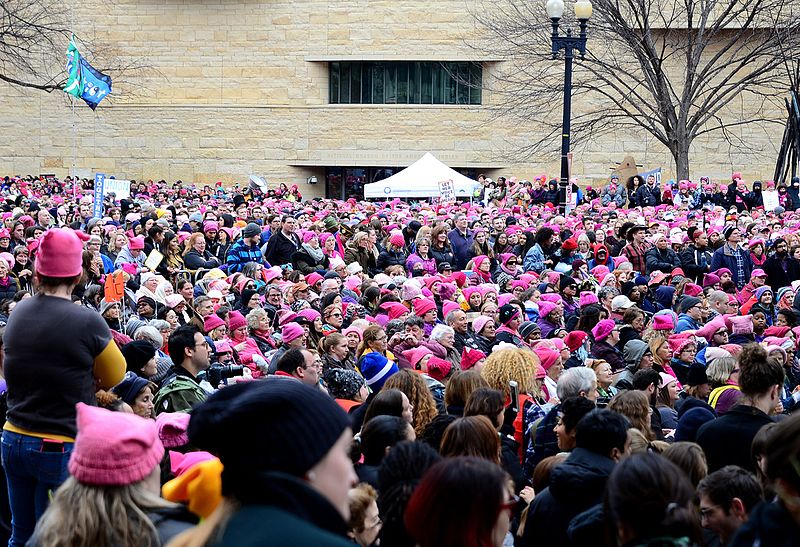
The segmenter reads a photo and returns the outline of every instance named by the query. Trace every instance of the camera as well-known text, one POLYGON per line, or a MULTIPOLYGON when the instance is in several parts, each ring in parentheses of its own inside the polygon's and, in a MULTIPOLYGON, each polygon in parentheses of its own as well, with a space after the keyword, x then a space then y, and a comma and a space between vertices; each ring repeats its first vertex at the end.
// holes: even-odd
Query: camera
POLYGON ((199 380, 205 380, 214 387, 216 387, 224 380, 238 376, 244 376, 244 366, 238 365, 224 365, 214 364, 206 370, 197 375, 199 380))

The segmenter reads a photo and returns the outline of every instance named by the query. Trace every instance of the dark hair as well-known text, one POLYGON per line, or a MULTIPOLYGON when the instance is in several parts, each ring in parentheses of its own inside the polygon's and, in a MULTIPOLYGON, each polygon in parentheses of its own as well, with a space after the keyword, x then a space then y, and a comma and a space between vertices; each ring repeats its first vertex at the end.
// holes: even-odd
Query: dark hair
POLYGON ((766 459, 767 447, 768 443, 778 424, 777 422, 771 422, 761 427, 758 431, 753 439, 751 446, 751 460, 755 473, 763 488, 765 493, 765 497, 769 499, 774 498, 774 492, 770 481, 762 469, 761 464, 762 459, 766 459))
POLYGON ((394 446, 399 442, 407 440, 408 430, 411 426, 408 422, 398 416, 380 415, 373 418, 364 424, 358 440, 354 445, 353 454, 362 454, 364 458, 364 464, 376 466, 380 464, 387 452, 385 448, 394 446))
POLYGON ((783 315, 785 320, 791 328, 797 326, 797 321, 798 321, 796 313, 789 309, 780 309, 777 311, 777 315, 783 315))
POLYGON ((538 229, 535 235, 535 239, 536 243, 540 244, 540 246, 545 243, 556 234, 553 229, 548 227, 543 227, 538 229))
POLYGON ((405 527, 403 520, 407 504, 421 478, 428 469, 441 459, 438 452, 425 443, 404 441, 397 444, 384 458, 378 471, 378 483, 379 491, 378 504, 383 525, 380 544, 385 547, 409 547, 415 544, 405 527))
POLYGON ((276 364, 276 370, 288 374, 293 374, 297 368, 306 369, 305 358, 300 348, 291 348, 281 355, 276 364))
POLYGON ((598 304, 590 304, 580 309, 580 313, 577 324, 576 330, 583 331, 589 333, 597 324, 601 320, 601 316, 604 312, 607 316, 607 310, 598 304))
POLYGON ((35 273, 36 289, 56 289, 65 286, 74 286, 78 284, 84 272, 76 276, 68 277, 54 277, 43 275, 38 272, 35 273))
POLYGON ((500 464, 500 440, 494 425, 486 416, 479 415, 456 419, 445 431, 441 443, 440 453, 445 457, 470 456, 482 458, 500 464))
POLYGON ((783 384, 785 375, 782 365, 775 358, 769 358, 764 348, 757 344, 747 344, 738 357, 740 370, 739 377, 739 385, 743 394, 752 397, 766 393, 773 386, 783 384))
POLYGON ((168 348, 171 358, 176 365, 180 365, 185 360, 185 349, 188 348, 194 349, 196 344, 194 335, 200 331, 193 325, 183 325, 176 328, 170 335, 168 342, 168 348))
POLYGON ((496 465, 480 458, 458 457, 443 460, 433 466, 425 475, 409 501, 404 520, 408 530, 420 546, 438 545, 480 546, 492 544, 492 532, 504 502, 507 480, 507 475, 496 465))
POLYGON ((643 369, 637 370, 633 377, 632 382, 633 389, 639 391, 645 391, 652 383, 657 389, 661 380, 659 372, 652 368, 650 369, 643 369))
POLYGON ((449 425, 459 418, 450 414, 439 414, 426 425, 420 438, 420 440, 434 449, 438 452, 440 448, 443 435, 449 425))
POLYGON ((800 492, 800 475, 797 468, 797 459, 800 454, 800 415, 795 414, 779 422, 777 426, 770 431, 766 447, 766 473, 769 479, 774 482, 780 480, 798 492, 800 492))
POLYGON ((499 414, 504 411, 505 405, 505 396, 501 391, 485 387, 474 390, 468 399, 464 408, 464 417, 480 415, 487 417, 495 428, 499 428, 498 418, 499 414))
POLYGON ((567 432, 572 432, 576 427, 579 421, 586 415, 596 408, 595 403, 585 397, 577 396, 566 398, 561 404, 559 410, 562 414, 562 423, 567 432))
POLYGON ((606 409, 595 409, 579 420, 575 428, 576 434, 576 446, 607 457, 609 456, 613 448, 617 448, 620 452, 624 451, 628 436, 628 430, 630 423, 626 417, 616 412, 606 409))
POLYGON ((366 423, 376 416, 385 415, 401 417, 403 404, 402 403, 403 393, 397 389, 385 389, 377 393, 370 403, 364 417, 364 423, 366 423))
POLYGON ((605 490, 604 511, 607 522, 615 537, 618 529, 624 526, 637 542, 656 537, 689 537, 692 542, 701 544, 700 529, 696 510, 690 505, 694 498, 694 491, 686 477, 676 465, 659 455, 648 453, 639 453, 625 458, 618 463, 610 476, 605 490))
POLYGON ((700 482, 697 488, 698 495, 706 496, 712 503, 721 507, 728 516, 733 498, 740 498, 747 514, 760 502, 764 499, 763 489, 753 473, 734 465, 728 465, 710 474, 700 482))

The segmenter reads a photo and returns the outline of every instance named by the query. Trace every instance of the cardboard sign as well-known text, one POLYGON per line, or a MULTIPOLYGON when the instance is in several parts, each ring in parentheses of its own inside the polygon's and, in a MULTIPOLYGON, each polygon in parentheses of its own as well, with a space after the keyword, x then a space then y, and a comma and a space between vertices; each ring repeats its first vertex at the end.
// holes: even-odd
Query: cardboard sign
POLYGON ((780 205, 779 196, 777 191, 762 191, 762 195, 764 207, 765 211, 775 211, 773 210, 780 205))
POLYGON ((155 271, 164 258, 164 255, 157 250, 153 249, 146 259, 144 264, 150 271, 155 271))
POLYGON ((455 190, 453 180, 449 179, 450 180, 442 181, 438 182, 440 198, 439 203, 448 203, 455 202, 456 199, 455 194, 455 190))

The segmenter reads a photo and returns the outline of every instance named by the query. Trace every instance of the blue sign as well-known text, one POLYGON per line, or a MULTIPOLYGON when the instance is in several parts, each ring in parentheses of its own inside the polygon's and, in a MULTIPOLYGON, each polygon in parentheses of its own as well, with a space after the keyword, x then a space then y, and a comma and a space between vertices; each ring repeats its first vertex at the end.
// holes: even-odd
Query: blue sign
POLYGON ((94 190, 93 218, 102 218, 103 214, 103 198, 105 182, 105 174, 99 173, 95 173, 94 190))

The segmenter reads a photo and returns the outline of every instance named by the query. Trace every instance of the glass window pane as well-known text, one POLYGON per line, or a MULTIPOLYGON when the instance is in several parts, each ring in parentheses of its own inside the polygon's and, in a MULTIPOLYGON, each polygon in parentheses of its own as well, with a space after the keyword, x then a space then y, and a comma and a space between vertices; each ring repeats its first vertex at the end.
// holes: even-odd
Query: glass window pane
POLYGON ((350 102, 350 67, 351 63, 341 63, 340 78, 341 83, 340 92, 340 103, 346 104, 350 102))
POLYGON ((362 63, 362 83, 361 87, 362 91, 362 95, 361 102, 364 104, 372 104, 372 68, 370 63, 362 63))
POLYGON ((433 98, 432 100, 433 104, 445 104, 444 87, 445 71, 441 64, 442 63, 433 63, 432 70, 432 76, 433 98))
POLYGON ((384 87, 384 65, 381 63, 375 63, 372 65, 373 85, 373 104, 384 104, 385 100, 384 87))
POLYGON ((458 104, 469 104, 469 63, 458 63, 457 82, 457 100, 458 104))
POLYGON ((432 80, 433 82, 432 65, 428 62, 420 63, 420 85, 421 93, 420 104, 431 104, 433 96, 432 80))
POLYGON ((409 90, 408 92, 410 104, 420 104, 420 99, 421 88, 420 83, 420 62, 413 62, 409 64, 409 90))
POLYGON ((339 89, 340 85, 339 78, 339 62, 332 62, 329 66, 329 101, 331 104, 335 104, 339 102, 339 89))
POLYGON ((445 93, 445 104, 456 104, 457 92, 457 84, 456 80, 457 74, 457 68, 456 63, 447 63, 444 73, 445 93))
POLYGON ((401 62, 397 64, 397 104, 408 104, 408 67, 409 63, 401 62))
POLYGON ((354 62, 351 67, 351 82, 350 103, 357 104, 361 103, 361 71, 362 65, 358 62, 354 62))
POLYGON ((470 66, 470 104, 482 104, 482 67, 480 63, 472 63, 470 66))
POLYGON ((386 63, 385 84, 385 104, 397 104, 397 63, 386 63))

